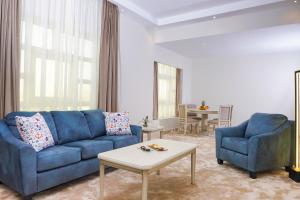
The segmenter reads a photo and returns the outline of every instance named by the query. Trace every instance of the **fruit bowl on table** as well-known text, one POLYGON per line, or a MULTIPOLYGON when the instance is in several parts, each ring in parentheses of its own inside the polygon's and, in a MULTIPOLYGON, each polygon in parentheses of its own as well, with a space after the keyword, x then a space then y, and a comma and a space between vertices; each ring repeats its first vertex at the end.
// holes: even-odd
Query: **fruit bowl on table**
POLYGON ((207 106, 201 106, 200 105, 199 110, 208 110, 209 107, 207 106))
POLYGON ((169 150, 157 144, 150 144, 147 146, 154 150, 159 151, 165 151, 169 150))

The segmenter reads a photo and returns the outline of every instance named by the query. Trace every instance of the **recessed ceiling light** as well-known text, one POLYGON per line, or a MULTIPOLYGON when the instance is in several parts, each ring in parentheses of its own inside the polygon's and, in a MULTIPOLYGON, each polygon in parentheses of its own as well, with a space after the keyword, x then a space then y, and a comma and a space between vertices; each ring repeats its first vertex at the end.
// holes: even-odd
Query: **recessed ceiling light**
POLYGON ((297 3, 299 1, 295 0, 294 1, 294 3, 297 3))
POLYGON ((215 19, 218 17, 214 16, 211 18, 215 19))

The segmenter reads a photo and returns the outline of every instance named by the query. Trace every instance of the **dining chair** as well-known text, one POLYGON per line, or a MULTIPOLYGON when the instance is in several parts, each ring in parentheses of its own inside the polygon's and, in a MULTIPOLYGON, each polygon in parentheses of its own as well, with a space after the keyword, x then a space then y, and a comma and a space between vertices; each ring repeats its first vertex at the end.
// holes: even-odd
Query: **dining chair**
POLYGON ((212 126, 214 131, 216 127, 229 127, 231 126, 232 116, 233 105, 221 105, 219 108, 219 118, 216 118, 208 121, 208 126, 212 126))
POLYGON ((188 111, 187 105, 183 104, 179 104, 178 107, 179 114, 178 117, 179 129, 183 128, 183 129, 185 136, 187 132, 187 128, 190 127, 192 131, 194 125, 195 129, 195 130, 199 123, 199 121, 188 117, 188 114, 187 109, 188 111))
MULTIPOLYGON (((198 121, 198 122, 201 121, 202 118, 197 115, 197 113, 193 113, 189 112, 187 113, 187 117, 198 121)), ((197 109, 197 105, 195 104, 185 104, 187 105, 187 109, 197 109)))

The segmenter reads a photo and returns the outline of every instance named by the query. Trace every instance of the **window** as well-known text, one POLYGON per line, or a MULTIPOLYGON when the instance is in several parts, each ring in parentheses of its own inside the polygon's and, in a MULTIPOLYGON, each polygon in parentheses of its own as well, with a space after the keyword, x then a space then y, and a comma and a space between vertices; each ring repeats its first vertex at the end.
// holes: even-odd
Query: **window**
POLYGON ((22 20, 21 61, 20 100, 21 110, 56 110, 87 109, 96 108, 97 103, 98 67, 98 63, 100 39, 100 28, 101 24, 100 13, 101 1, 97 0, 46 0, 42 1, 38 0, 24 0, 22 3, 22 20))
POLYGON ((157 75, 158 83, 158 117, 161 118, 166 118, 175 117, 176 113, 176 68, 164 64, 158 63, 158 71, 157 75))

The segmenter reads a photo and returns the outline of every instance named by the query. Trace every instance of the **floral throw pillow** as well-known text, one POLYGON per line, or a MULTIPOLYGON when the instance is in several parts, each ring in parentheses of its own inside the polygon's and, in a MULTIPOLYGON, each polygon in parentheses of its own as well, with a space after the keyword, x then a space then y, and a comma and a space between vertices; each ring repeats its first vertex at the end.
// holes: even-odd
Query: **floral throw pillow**
POLYGON ((105 113, 106 116, 105 121, 107 135, 129 135, 133 134, 131 133, 129 117, 127 112, 119 112, 115 113, 105 113))
POLYGON ((21 137, 25 143, 32 145, 36 152, 42 151, 41 150, 54 145, 54 140, 49 128, 46 122, 43 117, 39 112, 31 117, 16 116, 16 125, 21 137))

